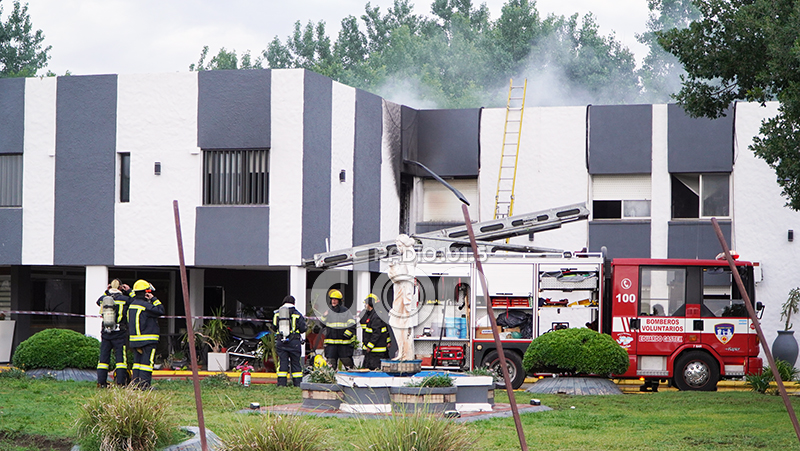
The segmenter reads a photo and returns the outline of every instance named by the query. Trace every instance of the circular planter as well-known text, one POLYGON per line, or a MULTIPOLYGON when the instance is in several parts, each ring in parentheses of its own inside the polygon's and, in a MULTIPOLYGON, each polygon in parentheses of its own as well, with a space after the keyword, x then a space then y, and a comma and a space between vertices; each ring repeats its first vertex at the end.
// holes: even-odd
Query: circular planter
POLYGON ((773 357, 777 360, 783 360, 793 366, 794 366, 798 356, 798 344, 794 336, 793 337, 794 331, 777 331, 778 335, 773 343, 772 348, 773 357))
POLYGON ((342 401, 343 396, 342 389, 338 384, 332 384, 310 383, 302 382, 300 386, 302 393, 303 402, 301 407, 314 410, 338 410, 342 401))
POLYGON ((393 410, 410 413, 420 410, 431 412, 441 412, 449 410, 455 410, 457 387, 451 387, 390 387, 390 393, 393 406, 393 410))
POLYGON ((412 375, 421 372, 421 360, 381 360, 381 371, 390 375, 399 377, 412 375))

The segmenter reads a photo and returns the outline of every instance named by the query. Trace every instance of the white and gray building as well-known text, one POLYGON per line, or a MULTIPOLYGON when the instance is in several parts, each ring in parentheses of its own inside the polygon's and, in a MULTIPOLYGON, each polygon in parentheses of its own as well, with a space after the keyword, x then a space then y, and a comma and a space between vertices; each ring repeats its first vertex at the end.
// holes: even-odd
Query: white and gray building
MULTIPOLYGON (((398 233, 422 232, 453 225, 461 220, 460 202, 406 160, 417 160, 448 179, 470 199, 473 220, 492 220, 506 109, 416 110, 301 69, 198 72, 165 74, 76 76, 0 80, 0 310, 97 313, 95 302, 110 278, 150 280, 172 315, 184 313, 172 201, 178 200, 193 312, 209 314, 221 305, 229 315, 243 314, 252 307, 272 311, 287 293, 297 297, 301 308, 325 292, 311 290, 322 272, 302 265, 316 253, 395 238, 398 233)), ((717 216, 728 241, 744 260, 759 262, 758 300, 767 305, 763 319, 770 341, 780 327, 779 308, 791 288, 800 285, 797 244, 792 241, 793 230, 800 229, 800 214, 786 208, 774 172, 748 149, 763 118, 776 114, 777 104, 736 103, 723 119, 691 119, 676 105, 533 107, 525 110, 518 165, 514 211, 519 214, 585 201, 592 212, 590 219, 534 236, 535 246, 574 250, 607 248, 611 257, 713 258, 721 251, 709 219, 717 216)), ((99 319, 16 314, 15 344, 43 328, 63 327, 98 336, 99 319)), ((335 272, 348 303, 365 297, 382 267, 374 263, 354 271, 335 272)), ((182 322, 164 319, 163 331, 177 335, 182 322)), ((513 240, 530 245, 527 235, 513 240)))

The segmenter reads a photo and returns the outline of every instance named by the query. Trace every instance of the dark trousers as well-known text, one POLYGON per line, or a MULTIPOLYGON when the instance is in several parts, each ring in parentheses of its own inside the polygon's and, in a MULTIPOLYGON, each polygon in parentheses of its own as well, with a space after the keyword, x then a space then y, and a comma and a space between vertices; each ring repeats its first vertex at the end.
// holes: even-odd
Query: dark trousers
POLYGON ((124 385, 128 382, 126 349, 128 340, 127 334, 123 332, 120 336, 109 337, 105 337, 101 340, 99 362, 97 368, 97 381, 99 385, 107 385, 111 351, 115 351, 115 383, 118 385, 124 385))
POLYGON ((352 357, 354 352, 352 345, 334 344, 326 344, 324 351, 325 357, 328 363, 334 370, 338 370, 338 362, 341 361, 342 365, 347 369, 352 369, 355 365, 352 357))
POLYGON ((143 388, 149 387, 151 382, 152 375, 155 356, 156 344, 150 344, 142 347, 134 348, 133 351, 134 361, 132 375, 132 383, 143 388))
POLYGON ((364 362, 363 366, 368 369, 373 370, 380 369, 382 359, 389 360, 388 352, 365 352, 364 362))
POLYGON ((287 386, 287 378, 291 376, 294 387, 299 387, 303 376, 301 358, 301 345, 299 337, 285 341, 281 340, 276 340, 276 349, 279 360, 279 368, 277 372, 277 386, 287 386))

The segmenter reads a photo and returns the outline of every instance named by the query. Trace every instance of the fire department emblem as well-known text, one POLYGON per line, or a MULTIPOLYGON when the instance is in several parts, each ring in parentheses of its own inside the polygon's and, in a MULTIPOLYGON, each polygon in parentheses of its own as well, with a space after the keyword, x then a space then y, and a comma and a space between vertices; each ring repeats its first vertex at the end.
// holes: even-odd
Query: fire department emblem
POLYGON ((633 339, 629 334, 625 333, 620 333, 622 334, 619 334, 616 340, 619 345, 626 349, 630 348, 633 339))
POLYGON ((717 339, 723 344, 727 344, 731 340, 734 335, 734 324, 719 324, 715 326, 715 334, 717 339))

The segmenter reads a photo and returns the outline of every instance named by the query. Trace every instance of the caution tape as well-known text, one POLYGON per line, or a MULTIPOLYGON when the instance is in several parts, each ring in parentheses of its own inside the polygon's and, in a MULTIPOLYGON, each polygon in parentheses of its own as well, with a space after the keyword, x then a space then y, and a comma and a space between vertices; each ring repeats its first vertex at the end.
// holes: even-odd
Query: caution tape
MULTIPOLYGON (((81 314, 62 312, 34 311, 4 310, 0 310, 0 314, 13 315, 32 315, 55 316, 81 317, 88 318, 102 318, 102 315, 81 314)), ((233 317, 205 316, 192 316, 193 319, 216 319, 232 321, 240 321, 263 322, 271 323, 273 320, 253 318, 233 317)), ((185 319, 185 316, 179 316, 163 315, 159 318, 172 319, 185 319)))

